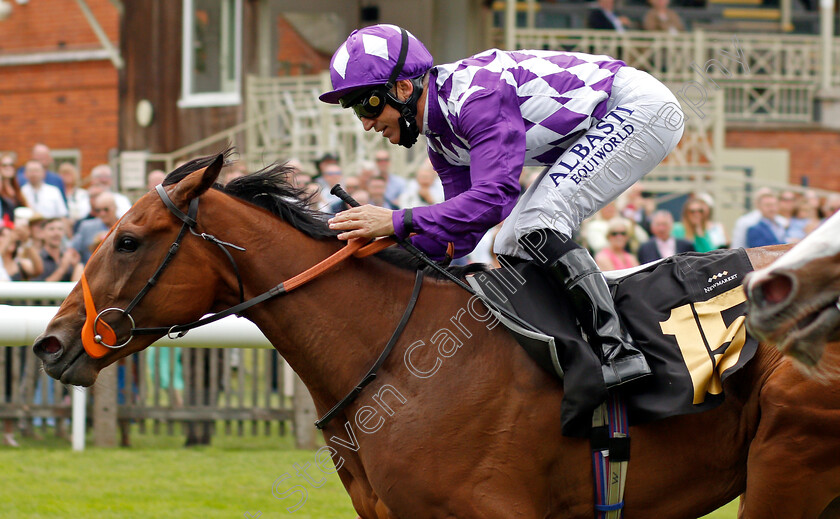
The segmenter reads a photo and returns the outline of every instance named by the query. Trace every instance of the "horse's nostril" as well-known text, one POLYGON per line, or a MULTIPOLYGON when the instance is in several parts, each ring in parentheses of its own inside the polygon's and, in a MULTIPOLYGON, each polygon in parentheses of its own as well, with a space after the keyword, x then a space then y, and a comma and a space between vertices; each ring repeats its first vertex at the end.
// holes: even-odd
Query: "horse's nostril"
POLYGON ((50 336, 51 337, 46 337, 37 342, 34 348, 36 354, 40 353, 48 355, 54 355, 60 353, 62 350, 62 346, 60 342, 57 338, 50 336))
POLYGON ((774 275, 760 285, 761 292, 765 301, 769 304, 776 304, 780 303, 788 298, 793 288, 793 284, 790 278, 784 275, 774 275))

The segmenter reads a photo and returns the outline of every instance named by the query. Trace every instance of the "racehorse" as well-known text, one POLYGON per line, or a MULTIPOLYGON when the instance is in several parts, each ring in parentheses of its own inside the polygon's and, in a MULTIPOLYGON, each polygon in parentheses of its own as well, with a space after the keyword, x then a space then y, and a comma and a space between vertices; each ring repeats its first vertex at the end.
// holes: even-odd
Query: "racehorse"
MULTIPOLYGON (((835 214, 770 266, 754 272, 748 276, 745 287, 750 308, 747 322, 750 333, 764 341, 777 344, 780 350, 796 359, 808 368, 818 366, 828 342, 840 340, 840 238, 840 215, 835 214)), ((839 366, 822 365, 823 371, 836 370, 839 366)))
MULTIPOLYGON (((592 518, 594 511, 589 440, 561 435, 562 384, 536 365, 505 331, 466 316, 470 295, 451 282, 428 275, 424 281, 415 309, 398 343, 372 383, 323 430, 328 452, 359 516, 364 519, 467 518, 592 518), (442 329, 459 336, 441 339, 442 329)), ((222 156, 193 160, 168 175, 163 187, 144 195, 116 225, 86 266, 84 281, 75 287, 33 347, 49 375, 65 383, 90 386, 102 368, 153 343, 175 324, 188 323, 262 293, 340 250, 344 246, 317 216, 294 197, 299 193, 284 181, 284 169, 277 165, 222 186, 213 186, 224 162, 222 156), (97 339, 113 347, 89 353, 83 345, 97 339), (158 330, 152 335, 132 335, 134 326, 158 330), (184 217, 196 219, 194 229, 184 234, 184 217)), ((776 349, 762 346, 748 365, 725 382, 726 400, 708 413, 681 416, 630 428, 631 449, 624 517, 645 519, 690 518, 707 514, 741 495, 741 519, 839 517, 840 501, 840 389, 816 384, 791 366, 776 349)), ((350 391, 378 356, 401 317, 412 290, 418 264, 399 251, 365 258, 351 257, 284 297, 272 298, 242 313, 255 323, 300 376, 322 415, 350 391)), ((779 254, 762 250, 749 254, 754 265, 761 268, 779 254)))

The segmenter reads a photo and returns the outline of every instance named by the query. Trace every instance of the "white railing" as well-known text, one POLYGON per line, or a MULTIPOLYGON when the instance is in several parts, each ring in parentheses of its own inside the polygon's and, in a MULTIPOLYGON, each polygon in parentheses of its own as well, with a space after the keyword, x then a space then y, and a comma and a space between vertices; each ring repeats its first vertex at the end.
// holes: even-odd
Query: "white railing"
MULTIPOLYGON (((192 330, 182 338, 175 340, 161 339, 153 345, 158 346, 198 347, 205 348, 250 348, 271 349, 272 345, 257 327, 250 321, 229 316, 206 326, 192 330)), ((57 306, 14 306, 0 305, 0 346, 16 346, 32 344, 45 329, 58 310, 57 306)), ((0 300, 35 302, 48 300, 53 301, 62 301, 70 292, 76 283, 56 282, 5 282, 0 284, 0 300)), ((82 451, 85 447, 86 393, 85 388, 75 388, 72 392, 72 450, 82 451)))
POLYGON ((376 132, 365 132, 361 123, 351 110, 343 109, 339 106, 323 103, 317 98, 321 93, 331 90, 329 75, 325 72, 317 75, 286 77, 268 77, 248 76, 247 81, 247 116, 251 121, 266 113, 277 114, 262 124, 249 126, 247 141, 247 156, 255 158, 262 163, 294 157, 304 162, 312 162, 327 152, 338 154, 342 167, 351 170, 365 160, 372 160, 375 150, 388 149, 391 154, 393 170, 404 176, 411 176, 425 158, 425 139, 421 136, 416 145, 410 149, 391 146, 376 132))
MULTIPOLYGON (((537 29, 517 28, 515 41, 518 48, 561 50, 609 55, 623 60, 632 66, 647 71, 665 82, 682 84, 697 80, 709 89, 719 85, 725 92, 727 121, 808 123, 815 121, 813 108, 823 71, 821 65, 822 48, 819 36, 802 35, 706 32, 702 30, 676 34, 657 32, 632 31, 621 34, 610 31, 537 29), (723 54, 725 52, 734 57, 739 50, 745 59, 741 64, 723 54)), ((832 87, 840 87, 840 39, 835 39, 832 56, 835 65, 830 72, 832 87)), ((499 33, 496 44, 503 43, 499 33)))

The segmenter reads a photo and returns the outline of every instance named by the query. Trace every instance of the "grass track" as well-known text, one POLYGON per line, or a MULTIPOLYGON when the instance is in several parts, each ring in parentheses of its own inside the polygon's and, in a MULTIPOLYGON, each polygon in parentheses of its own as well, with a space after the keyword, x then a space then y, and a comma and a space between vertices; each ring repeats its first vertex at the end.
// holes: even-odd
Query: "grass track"
MULTIPOLYGON (((7 519, 161 519, 184 518, 211 519, 254 517, 261 511, 261 519, 289 517, 308 519, 353 519, 357 517, 336 474, 325 475, 317 468, 313 451, 292 450, 289 438, 256 436, 216 436, 212 447, 182 448, 183 436, 134 435, 132 439, 134 447, 127 449, 89 449, 81 453, 72 452, 67 442, 50 437, 43 441, 23 440, 21 449, 0 448, 0 518, 7 519), (285 509, 297 503, 302 494, 298 493, 281 500, 272 495, 272 484, 285 473, 290 476, 278 484, 278 495, 298 484, 308 492, 304 505, 292 514, 285 509), (307 472, 317 484, 323 480, 323 486, 317 489, 296 474, 295 464, 302 467, 308 464, 307 472)), ((736 501, 704 519, 735 519, 738 506, 736 501)))

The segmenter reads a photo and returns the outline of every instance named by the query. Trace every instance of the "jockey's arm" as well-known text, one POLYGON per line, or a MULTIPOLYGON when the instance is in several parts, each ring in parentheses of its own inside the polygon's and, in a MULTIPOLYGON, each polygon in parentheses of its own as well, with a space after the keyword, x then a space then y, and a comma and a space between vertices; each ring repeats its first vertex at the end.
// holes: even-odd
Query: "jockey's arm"
POLYGON ((517 202, 520 192, 519 178, 524 164, 525 146, 525 128, 515 97, 509 100, 507 92, 489 91, 475 93, 462 107, 457 130, 470 145, 469 166, 455 166, 448 164, 441 155, 430 150, 430 157, 443 183, 447 201, 435 205, 413 208, 410 219, 405 217, 406 210, 395 211, 393 215, 394 230, 397 237, 406 238, 412 231, 418 235, 412 239, 413 244, 437 260, 444 256, 447 242, 455 245, 455 257, 461 257, 472 251, 486 232, 508 216, 517 202))

